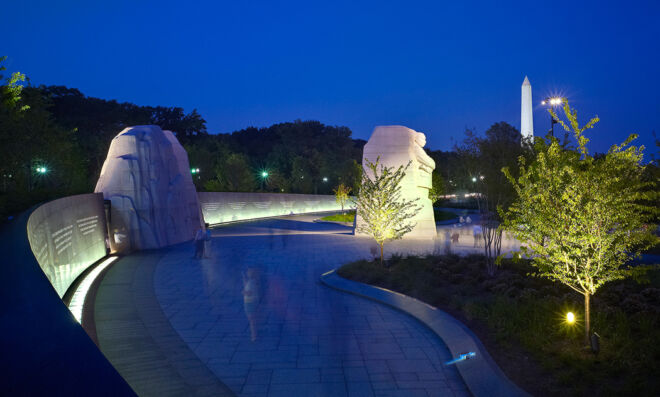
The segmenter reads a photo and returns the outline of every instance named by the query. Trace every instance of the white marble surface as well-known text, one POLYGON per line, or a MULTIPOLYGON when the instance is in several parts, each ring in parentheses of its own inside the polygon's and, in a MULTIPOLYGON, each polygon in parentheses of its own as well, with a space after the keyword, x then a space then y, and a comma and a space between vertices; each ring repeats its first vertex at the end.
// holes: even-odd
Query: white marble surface
POLYGON ((130 126, 116 136, 111 143, 109 151, 94 192, 103 192, 104 198, 112 201, 111 240, 115 249, 120 251, 158 248, 192 239, 196 230, 202 225, 201 213, 195 187, 192 181, 187 154, 171 131, 163 131, 159 126, 130 126))
POLYGON ((526 75, 524 81, 521 87, 521 134, 523 138, 532 139, 534 135, 533 128, 533 117, 532 94, 532 90, 531 85, 527 76, 526 75))
MULTIPOLYGON (((435 168, 434 160, 427 155, 423 148, 427 142, 424 134, 402 126, 377 126, 373 132, 363 151, 363 168, 368 174, 372 174, 366 165, 367 159, 374 164, 378 157, 383 166, 396 168, 411 163, 401 184, 401 199, 410 200, 418 199, 417 204, 423 207, 416 216, 410 220, 417 225, 407 234, 402 238, 435 238, 436 230, 432 204, 428 196, 429 190, 432 186, 432 172, 435 168)), ((362 221, 358 215, 356 222, 358 226, 362 221)))

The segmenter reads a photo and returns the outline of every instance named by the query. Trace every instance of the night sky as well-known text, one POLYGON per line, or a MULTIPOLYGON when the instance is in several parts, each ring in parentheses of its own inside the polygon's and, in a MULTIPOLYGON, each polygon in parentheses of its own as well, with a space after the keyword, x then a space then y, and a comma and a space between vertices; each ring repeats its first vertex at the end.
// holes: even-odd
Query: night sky
POLYGON ((530 78, 536 108, 534 122, 536 135, 546 134, 550 119, 539 101, 550 94, 563 94, 577 108, 582 121, 597 113, 602 121, 590 134, 592 151, 604 151, 634 131, 651 151, 655 151, 652 130, 660 134, 660 1, 544 1, 505 2, 431 1, 372 2, 360 1, 243 1, 211 2, 202 6, 190 1, 165 2, 123 1, 3 1, 0 55, 9 55, 8 70, 25 72, 33 84, 64 85, 77 88, 87 95, 145 105, 182 106, 187 112, 196 107, 206 120, 210 132, 217 133, 299 119, 315 119, 327 124, 349 126, 357 138, 367 139, 375 125, 401 124, 427 134, 429 148, 447 150, 468 126, 482 132, 495 122, 506 121, 520 128, 520 86, 526 74, 530 78))

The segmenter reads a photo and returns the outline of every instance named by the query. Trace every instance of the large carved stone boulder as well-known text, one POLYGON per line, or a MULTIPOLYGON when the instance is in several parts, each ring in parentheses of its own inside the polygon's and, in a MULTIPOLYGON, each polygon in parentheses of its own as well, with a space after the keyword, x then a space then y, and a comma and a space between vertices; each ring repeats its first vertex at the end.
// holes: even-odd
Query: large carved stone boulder
MULTIPOLYGON (((367 159, 374 164, 379 157, 381 166, 396 168, 411 162, 401 183, 401 198, 407 200, 419 199, 416 203, 422 207, 416 216, 410 220, 416 224, 411 232, 403 236, 403 239, 410 238, 433 238, 437 235, 432 204, 429 198, 429 191, 432 186, 432 172, 435 168, 435 161, 427 155, 422 147, 426 145, 426 138, 424 134, 402 126, 377 126, 373 132, 363 151, 363 168, 365 172, 373 176, 371 171, 367 166, 367 159)), ((356 226, 359 226, 362 221, 358 214, 356 218, 356 226)))
POLYGON ((156 125, 128 127, 116 136, 111 143, 108 154, 94 192, 102 192, 106 200, 111 200, 111 243, 117 251, 159 248, 192 239, 195 233, 203 224, 196 190, 191 177, 187 154, 172 132, 162 130, 156 125))

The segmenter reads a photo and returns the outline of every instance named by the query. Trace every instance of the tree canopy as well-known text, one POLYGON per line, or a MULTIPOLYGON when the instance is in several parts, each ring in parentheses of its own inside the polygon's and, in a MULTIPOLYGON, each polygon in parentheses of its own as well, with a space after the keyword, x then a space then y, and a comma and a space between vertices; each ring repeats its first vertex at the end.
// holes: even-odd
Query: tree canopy
POLYGON ((590 329, 589 298, 605 283, 629 276, 642 269, 627 267, 627 263, 644 249, 655 243, 653 222, 658 213, 657 202, 659 196, 655 182, 644 180, 643 149, 630 144, 637 137, 633 134, 622 144, 612 146, 604 156, 595 157, 589 154, 587 147, 589 140, 583 133, 598 121, 597 116, 584 126, 579 126, 576 112, 565 103, 563 109, 569 124, 559 121, 566 130, 572 132, 578 145, 576 150, 563 147, 555 138, 549 137, 549 144, 537 137, 534 147, 535 157, 530 163, 521 158, 519 168, 519 177, 514 177, 508 168, 502 169, 518 195, 508 211, 501 211, 505 228, 523 242, 522 252, 529 257, 541 276, 563 283, 585 297, 585 331, 588 338, 590 329))

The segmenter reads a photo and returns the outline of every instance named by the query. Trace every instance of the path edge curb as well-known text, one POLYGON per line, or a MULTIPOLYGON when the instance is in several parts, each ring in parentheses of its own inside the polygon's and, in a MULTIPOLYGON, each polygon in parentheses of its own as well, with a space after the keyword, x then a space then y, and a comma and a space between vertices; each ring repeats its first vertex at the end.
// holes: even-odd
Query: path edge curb
POLYGON ((434 332, 446 345, 453 357, 457 357, 461 354, 469 352, 476 352, 475 358, 456 363, 456 367, 469 390, 475 397, 488 396, 531 396, 507 378, 491 357, 477 336, 462 323, 447 313, 416 299, 397 292, 345 279, 337 274, 336 268, 321 275, 320 282, 328 287, 374 301, 389 306, 413 317, 434 332))

